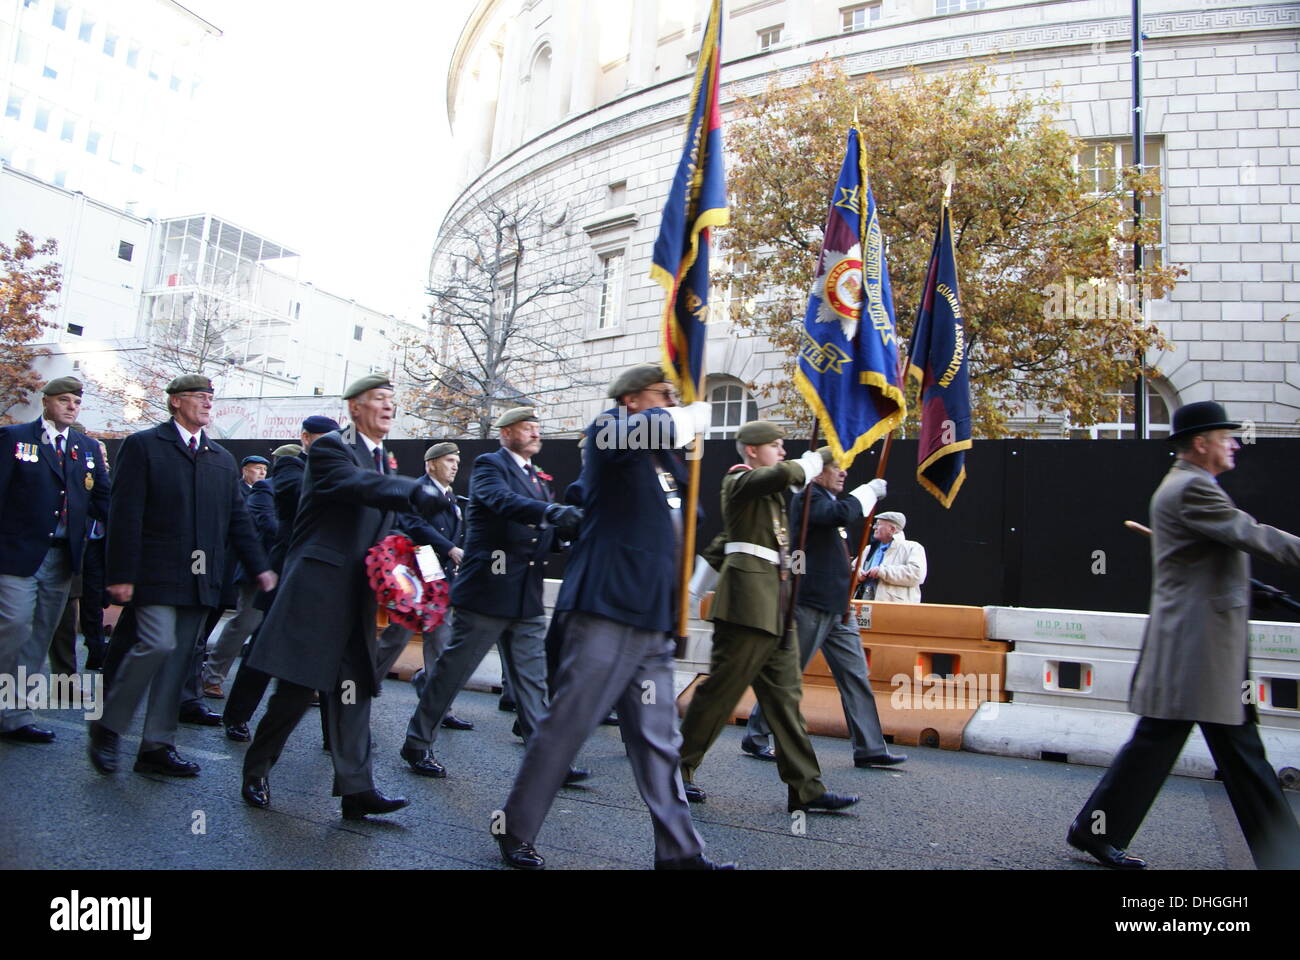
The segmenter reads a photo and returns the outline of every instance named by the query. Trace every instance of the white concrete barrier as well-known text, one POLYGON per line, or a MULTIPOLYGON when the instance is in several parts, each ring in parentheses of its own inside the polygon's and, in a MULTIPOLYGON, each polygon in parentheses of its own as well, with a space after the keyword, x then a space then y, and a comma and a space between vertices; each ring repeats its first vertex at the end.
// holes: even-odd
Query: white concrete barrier
MULTIPOLYGON (((1143 615, 1048 609, 987 607, 988 639, 1012 642, 1015 648, 1007 654, 1007 687, 1012 703, 984 704, 964 730, 963 747, 976 752, 1107 765, 1131 733, 1137 718, 1127 710, 1128 693, 1147 617, 1143 615)), ((1295 700, 1300 677, 1300 624, 1251 621, 1249 674, 1260 722, 1260 734, 1274 768, 1290 777, 1300 765, 1300 711, 1295 700)), ((1174 772, 1212 778, 1215 766, 1203 739, 1196 729, 1175 766, 1174 772)))

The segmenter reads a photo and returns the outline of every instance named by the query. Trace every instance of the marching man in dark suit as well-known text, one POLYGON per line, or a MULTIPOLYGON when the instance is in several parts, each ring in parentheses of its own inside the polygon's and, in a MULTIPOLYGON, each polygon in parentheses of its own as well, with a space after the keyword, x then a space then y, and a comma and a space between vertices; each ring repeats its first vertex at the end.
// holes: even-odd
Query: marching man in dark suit
POLYGON ((125 732, 147 691, 149 698, 141 747, 134 770, 174 776, 197 776, 199 765, 180 757, 174 748, 181 693, 211 609, 220 602, 228 541, 247 568, 254 571, 261 590, 273 589, 275 582, 238 488, 239 474, 233 457, 203 432, 211 417, 213 386, 206 376, 194 374, 176 378, 166 387, 172 420, 126 438, 118 454, 108 529, 106 572, 109 593, 115 602, 135 606, 137 639, 124 657, 109 688, 102 718, 90 724, 90 758, 103 774, 116 771, 118 738, 125 732))
POLYGON ((681 487, 686 475, 673 450, 692 440, 709 423, 709 405, 701 402, 679 409, 661 367, 642 363, 621 373, 608 392, 618 405, 600 415, 588 428, 580 485, 585 516, 556 605, 556 618, 563 618, 560 660, 551 708, 528 743, 525 756, 504 809, 490 828, 508 865, 522 869, 541 869, 545 862, 532 845, 579 749, 612 708, 617 708, 626 749, 638 787, 654 822, 656 869, 714 869, 718 866, 703 857, 701 841, 693 825, 678 767, 679 738, 673 689, 673 639, 682 525, 681 487))
MULTIPOLYGON (((545 619, 542 586, 545 556, 558 546, 557 537, 571 539, 582 513, 577 507, 555 503, 548 476, 538 471, 531 461, 543 445, 537 418, 532 408, 515 408, 501 415, 493 425, 500 430, 500 450, 477 457, 471 479, 464 552, 451 593, 454 614, 451 640, 429 673, 416 715, 440 720, 493 644, 500 644, 503 668, 514 694, 523 739, 529 740, 546 708, 545 619)), ((412 722, 400 754, 420 776, 445 777, 446 771, 431 753, 438 727, 412 722)), ((570 771, 570 783, 587 777, 587 771, 570 771)))
POLYGON ((1141 716, 1133 733, 1068 830, 1067 842, 1113 869, 1142 869, 1146 862, 1125 853, 1179 754, 1194 722, 1200 726, 1258 869, 1300 869, 1300 831, 1260 740, 1248 666, 1249 555, 1300 568, 1300 538, 1258 522, 1235 506, 1215 478, 1234 467, 1234 453, 1240 447, 1230 432, 1239 427, 1218 403, 1204 400, 1175 410, 1170 436, 1178 457, 1151 499, 1153 578, 1150 613, 1130 692, 1129 709, 1141 716))
MULTIPOLYGON (((446 507, 426 521, 416 516, 407 522, 414 540, 433 546, 450 588, 454 582, 456 571, 464 556, 465 528, 464 509, 452 486, 457 475, 460 459, 458 446, 450 441, 431 445, 425 452, 425 475, 420 482, 445 501, 446 507)), ((443 622, 423 636, 422 650, 424 667, 412 680, 421 696, 441 652, 445 649, 452 634, 453 611, 449 609, 443 622)), ((424 712, 418 707, 410 722, 411 738, 418 742, 431 742, 431 726, 440 719, 424 712)), ((444 728, 458 730, 472 730, 474 725, 447 712, 440 720, 444 728)), ((429 701, 421 699, 420 705, 433 706, 429 701)))
MULTIPOLYGON (((805 569, 800 581, 795 618, 799 644, 799 667, 802 672, 819 649, 823 652, 841 699, 850 733, 856 767, 887 766, 905 762, 906 755, 890 753, 883 737, 878 712, 870 684, 862 643, 857 626, 842 623, 852 567, 847 541, 847 525, 871 513, 886 488, 885 480, 873 480, 844 494, 846 471, 831 461, 811 483, 793 497, 789 511, 790 527, 797 538, 806 496, 813 498, 808 510, 808 529, 805 548, 805 569)), ((749 715, 747 734, 741 741, 742 751, 761 760, 777 760, 769 744, 771 731, 757 702, 749 715)), ((825 458, 831 452, 828 446, 819 451, 825 458)))
MULTIPOLYGON (((72 576, 80 570, 91 519, 108 517, 109 481, 98 442, 71 428, 80 410, 83 385, 73 377, 61 377, 47 383, 42 391, 42 416, 32 423, 0 427, 0 674, 16 677, 20 665, 30 676, 41 672, 55 629, 66 605, 72 576)), ((26 686, 14 683, 19 701, 14 708, 0 712, 0 738, 14 742, 47 743, 55 739, 54 731, 40 727, 25 701, 26 686)))
POLYGON ((367 576, 365 558, 371 547, 392 531, 397 514, 414 508, 427 515, 437 508, 434 496, 416 480, 395 475, 396 462, 382 447, 395 413, 393 388, 387 377, 375 374, 354 382, 344 393, 352 423, 346 430, 324 434, 311 444, 282 582, 247 664, 279 680, 244 760, 242 797, 255 807, 270 805, 269 772, 318 690, 328 692, 329 738, 335 772, 334 794, 342 797, 342 817, 349 819, 391 812, 408 805, 404 798, 388 798, 375 789, 371 762, 370 705, 395 654, 390 660, 376 643, 376 601, 367 576))

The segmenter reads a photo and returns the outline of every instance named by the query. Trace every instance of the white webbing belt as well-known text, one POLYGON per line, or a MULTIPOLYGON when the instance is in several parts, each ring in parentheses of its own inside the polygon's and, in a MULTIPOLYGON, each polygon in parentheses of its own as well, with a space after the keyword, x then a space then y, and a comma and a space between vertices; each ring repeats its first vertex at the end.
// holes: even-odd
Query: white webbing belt
POLYGON ((780 565, 780 554, 775 550, 756 544, 738 541, 725 543, 725 554, 743 553, 755 556, 765 560, 775 565, 780 565))

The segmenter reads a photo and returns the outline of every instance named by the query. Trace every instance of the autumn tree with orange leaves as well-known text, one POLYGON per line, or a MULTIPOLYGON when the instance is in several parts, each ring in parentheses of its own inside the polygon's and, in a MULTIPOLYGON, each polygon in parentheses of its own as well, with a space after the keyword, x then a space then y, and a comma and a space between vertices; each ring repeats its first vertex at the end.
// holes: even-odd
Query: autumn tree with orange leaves
MULTIPOLYGON (((957 163, 951 210, 971 369, 973 423, 977 436, 994 437, 1010 433, 1007 420, 1027 407, 1041 415, 1065 415, 1078 426, 1113 417, 1113 393, 1132 388, 1139 353, 1168 345, 1123 296, 1115 309, 1059 310, 1061 289, 1133 291, 1131 192, 1135 185, 1150 202, 1160 193, 1158 171, 1113 170, 1113 186, 1101 191, 1081 173, 1075 159, 1085 146, 1053 121, 1058 106, 1048 99, 1005 90, 993 96, 998 82, 988 67, 931 75, 913 71, 891 80, 847 78, 834 64, 814 64, 806 81, 742 99, 728 125, 730 227, 718 233, 732 273, 720 278, 746 307, 731 314, 738 328, 767 338, 791 358, 768 390, 782 400, 782 412, 804 423, 811 417, 792 387, 793 364, 822 237, 829 192, 836 181, 855 112, 887 250, 900 338, 910 338, 942 200, 941 168, 947 160, 957 163)), ((1147 300, 1165 295, 1182 271, 1149 258, 1141 279, 1147 300)), ((1158 221, 1144 221, 1141 238, 1145 246, 1157 242, 1158 221)))
POLYGON ((48 239, 39 246, 31 235, 20 229, 13 247, 0 242, 0 359, 0 424, 13 422, 10 412, 14 407, 24 404, 43 383, 33 367, 35 361, 49 354, 48 350, 29 346, 38 341, 52 324, 43 317, 51 296, 61 289, 60 263, 52 260, 38 266, 34 261, 54 256, 57 249, 56 240, 48 239))

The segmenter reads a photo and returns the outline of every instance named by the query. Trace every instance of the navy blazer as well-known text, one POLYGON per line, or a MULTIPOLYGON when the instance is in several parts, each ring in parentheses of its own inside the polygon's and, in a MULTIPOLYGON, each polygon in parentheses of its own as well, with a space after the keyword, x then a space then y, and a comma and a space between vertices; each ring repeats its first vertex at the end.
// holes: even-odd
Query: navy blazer
MULTIPOLYGON (((351 444, 338 430, 318 437, 310 447, 283 576, 247 663, 262 672, 312 689, 328 691, 336 689, 344 653, 350 643, 377 668, 376 603, 364 563, 369 548, 391 532, 396 513, 411 508, 410 495, 418 481, 376 470, 359 433, 351 444)), ((377 694, 382 677, 374 676, 370 694, 377 694)))
POLYGON ((670 415, 660 407, 631 415, 618 407, 599 415, 588 428, 582 473, 576 485, 586 515, 571 554, 556 605, 556 611, 582 611, 643 629, 671 632, 675 627, 681 545, 656 467, 657 463, 674 475, 681 501, 680 517, 684 512, 685 468, 671 448, 675 433, 670 415), (646 438, 648 444, 636 449, 621 449, 607 443, 597 444, 596 436, 611 418, 626 418, 626 424, 606 435, 646 438))
POLYGON ((31 423, 0 427, 0 574, 30 578, 40 568, 59 522, 66 490, 68 514, 67 530, 73 574, 79 572, 89 527, 87 516, 106 521, 109 507, 110 483, 98 442, 73 429, 68 430, 63 473, 59 471, 54 446, 42 443, 44 431, 42 418, 31 423), (36 463, 23 458, 23 451, 34 451, 36 463), (87 476, 93 489, 86 489, 87 476))
POLYGON ((463 517, 468 503, 467 498, 455 497, 456 503, 454 508, 427 474, 418 481, 445 506, 428 521, 416 512, 403 517, 403 529, 415 543, 432 545, 447 576, 449 584, 454 581, 456 570, 450 558, 450 551, 454 548, 464 549, 466 525, 463 517))
POLYGON ((199 606, 220 606, 228 543, 245 567, 261 572, 270 568, 245 505, 239 468, 231 454, 206 436, 193 456, 183 444, 173 420, 162 424, 136 433, 124 439, 118 455, 110 507, 106 553, 106 584, 134 584, 133 602, 139 605, 199 606))
POLYGON ((798 605, 832 613, 842 613, 846 611, 851 567, 850 555, 857 545, 850 546, 840 531, 863 519, 860 502, 846 493, 837 497, 819 484, 811 483, 792 498, 789 515, 789 528, 793 543, 798 542, 805 490, 813 490, 813 499, 809 508, 809 527, 805 545, 805 569, 800 580, 798 605))
POLYGON ((476 457, 470 481, 463 560, 452 588, 451 604, 481 614, 508 619, 544 616, 543 581, 545 556, 558 544, 555 529, 544 524, 545 509, 554 501, 549 484, 541 480, 542 499, 506 447, 476 457))

